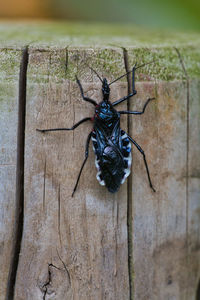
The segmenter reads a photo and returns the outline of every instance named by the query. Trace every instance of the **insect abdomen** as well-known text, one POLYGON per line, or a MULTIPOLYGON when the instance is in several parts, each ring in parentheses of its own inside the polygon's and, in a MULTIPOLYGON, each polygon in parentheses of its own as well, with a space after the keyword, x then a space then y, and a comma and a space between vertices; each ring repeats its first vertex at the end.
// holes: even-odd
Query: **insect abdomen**
POLYGON ((122 183, 123 183, 130 173, 131 161, 131 145, 129 139, 124 131, 120 130, 121 137, 120 135, 119 139, 121 140, 120 144, 114 145, 112 147, 112 143, 104 145, 104 147, 101 153, 98 153, 99 147, 98 149, 98 144, 96 139, 95 132, 92 137, 93 145, 93 149, 95 153, 96 158, 95 159, 95 164, 98 171, 97 174, 97 179, 101 185, 105 185, 109 191, 113 193, 117 191, 122 183))

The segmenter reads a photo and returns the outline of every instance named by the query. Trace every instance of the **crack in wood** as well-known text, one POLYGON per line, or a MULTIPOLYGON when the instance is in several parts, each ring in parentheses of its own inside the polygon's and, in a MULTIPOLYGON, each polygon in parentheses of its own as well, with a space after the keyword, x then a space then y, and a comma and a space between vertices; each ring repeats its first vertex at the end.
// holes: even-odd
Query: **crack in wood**
MULTIPOLYGON (((133 229, 132 218, 133 220, 132 211, 132 175, 130 174, 127 181, 127 231, 128 239, 127 237, 128 243, 128 262, 129 282, 129 299, 132 300, 134 299, 134 280, 133 276, 134 272, 133 257, 133 242, 132 237, 133 229)), ((129 72, 128 53, 126 49, 122 48, 123 49, 124 63, 126 72, 129 72)), ((127 74, 127 81, 128 87, 127 91, 129 95, 131 92, 131 73, 127 74)), ((127 129, 129 135, 130 133, 130 115, 128 115, 127 118, 127 129)), ((127 102, 127 110, 130 110, 130 99, 128 99, 127 102)))
POLYGON ((49 287, 47 286, 51 284, 51 273, 50 266, 48 263, 48 278, 46 283, 42 286, 42 290, 44 290, 43 300, 47 299, 46 298, 46 296, 48 289, 47 287, 49 287))
POLYGON ((44 292, 43 299, 44 300, 46 299, 46 295, 48 291, 48 286, 50 286, 52 282, 52 276, 51 267, 56 268, 58 270, 59 270, 61 269, 57 267, 51 263, 49 264, 48 265, 48 278, 46 282, 42 287, 42 291, 44 292))
MULTIPOLYGON (((188 224, 189 220, 188 219, 189 199, 189 150, 190 146, 189 141, 190 119, 190 94, 189 77, 187 72, 185 66, 183 59, 179 50, 175 46, 175 50, 177 53, 178 57, 180 61, 181 67, 182 65, 183 72, 186 78, 187 97, 186 112, 187 110, 186 121, 186 150, 186 176, 185 174, 186 182, 186 243, 187 251, 189 251, 188 247, 189 247, 188 243, 188 239, 189 231, 188 224)), ((189 257, 189 255, 186 256, 189 257)), ((189 265, 189 260, 188 263, 189 265)))
POLYGON ((67 274, 68 279, 69 283, 70 287, 71 285, 71 277, 68 269, 67 268, 66 264, 65 264, 60 255, 57 249, 56 249, 58 257, 62 263, 67 274))
POLYGON ((14 237, 13 247, 7 286, 6 296, 6 300, 13 300, 14 296, 15 285, 19 260, 19 257, 23 232, 23 226, 24 218, 23 220, 24 208, 24 157, 25 135, 25 123, 26 101, 26 87, 27 77, 28 57, 29 59, 28 51, 28 47, 25 47, 22 52, 21 65, 20 64, 19 83, 18 106, 18 121, 17 144, 17 154, 16 177, 16 183, 15 216, 13 237, 14 237))
POLYGON ((60 189, 60 185, 59 183, 58 192, 58 231, 60 243, 61 247, 62 245, 62 241, 61 237, 60 224, 61 210, 61 198, 60 189))
POLYGON ((45 159, 44 166, 44 170, 43 185, 43 213, 45 210, 45 203, 46 189, 46 156, 45 159))
POLYGON ((188 241, 188 201, 189 197, 188 190, 189 170, 189 132, 189 122, 190 124, 189 115, 190 111, 189 110, 190 95, 189 90, 189 78, 185 67, 184 62, 181 55, 179 50, 176 47, 175 49, 178 55, 180 62, 181 65, 183 69, 183 72, 186 78, 187 90, 187 109, 186 124, 187 122, 186 131, 187 141, 186 161, 186 176, 185 174, 186 182, 186 227, 187 243, 188 241))
POLYGON ((68 63, 69 56, 68 53, 68 48, 66 48, 65 62, 65 77, 67 75, 68 63))

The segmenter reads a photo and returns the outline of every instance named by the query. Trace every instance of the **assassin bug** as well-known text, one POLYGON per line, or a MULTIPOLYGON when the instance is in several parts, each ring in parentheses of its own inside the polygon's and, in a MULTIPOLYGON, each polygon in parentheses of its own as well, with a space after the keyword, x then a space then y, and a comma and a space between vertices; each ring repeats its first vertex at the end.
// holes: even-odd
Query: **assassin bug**
POLYGON ((135 89, 135 70, 143 66, 146 64, 136 67, 136 63, 132 70, 121 76, 110 83, 109 84, 106 78, 102 80, 95 70, 91 69, 98 77, 102 83, 102 89, 103 99, 99 104, 94 100, 84 95, 83 89, 81 84, 76 75, 76 78, 81 94, 83 100, 89 102, 95 106, 95 113, 93 117, 86 117, 78 122, 70 128, 68 128, 36 129, 41 132, 69 130, 73 130, 86 121, 93 121, 94 124, 93 129, 89 134, 86 143, 85 154, 85 158, 80 169, 72 195, 72 198, 77 188, 81 174, 89 154, 89 145, 91 138, 93 143, 93 149, 95 153, 95 164, 98 171, 96 176, 100 184, 106 186, 109 192, 113 193, 117 191, 121 185, 130 174, 131 162, 131 143, 133 143, 143 156, 143 158, 147 174, 150 187, 155 193, 155 190, 152 184, 148 167, 144 151, 142 149, 131 137, 120 128, 120 116, 123 114, 127 114, 140 115, 144 113, 146 108, 150 101, 154 100, 156 98, 148 98, 144 106, 142 111, 116 111, 114 107, 133 96, 138 92, 135 89), (128 73, 132 73, 132 92, 126 96, 112 103, 109 101, 110 89, 110 85, 128 74, 128 73))

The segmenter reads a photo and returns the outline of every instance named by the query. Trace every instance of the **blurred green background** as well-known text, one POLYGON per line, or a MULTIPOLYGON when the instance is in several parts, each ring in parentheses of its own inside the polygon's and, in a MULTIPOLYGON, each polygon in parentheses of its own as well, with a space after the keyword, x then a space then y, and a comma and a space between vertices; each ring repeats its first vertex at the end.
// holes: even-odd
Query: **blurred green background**
POLYGON ((200 0, 134 0, 53 0, 7 0, 0 2, 0 18, 20 18, 31 19, 35 18, 46 19, 55 19, 83 21, 91 21, 109 23, 129 23, 139 25, 146 27, 168 29, 189 30, 200 31, 200 0))

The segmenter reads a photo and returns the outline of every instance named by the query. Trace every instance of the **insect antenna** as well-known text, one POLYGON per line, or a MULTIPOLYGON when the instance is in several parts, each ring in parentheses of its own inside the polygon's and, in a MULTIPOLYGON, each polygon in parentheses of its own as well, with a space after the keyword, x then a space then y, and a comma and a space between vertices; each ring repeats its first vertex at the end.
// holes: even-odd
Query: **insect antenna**
POLYGON ((95 73, 102 83, 103 83, 103 81, 99 75, 93 68, 88 65, 89 68, 95 73))
POLYGON ((137 69, 145 66, 156 62, 155 60, 147 63, 145 63, 135 68, 136 71, 137 69))
MULTIPOLYGON (((122 75, 110 83, 109 82, 109 86, 120 79, 133 72, 133 70, 129 71, 126 73, 122 75)), ((146 63, 134 68, 134 70, 136 70, 140 68, 149 64, 151 64, 155 62, 156 61, 153 61, 146 63)), ((135 65, 136 67, 136 64, 135 65)))

